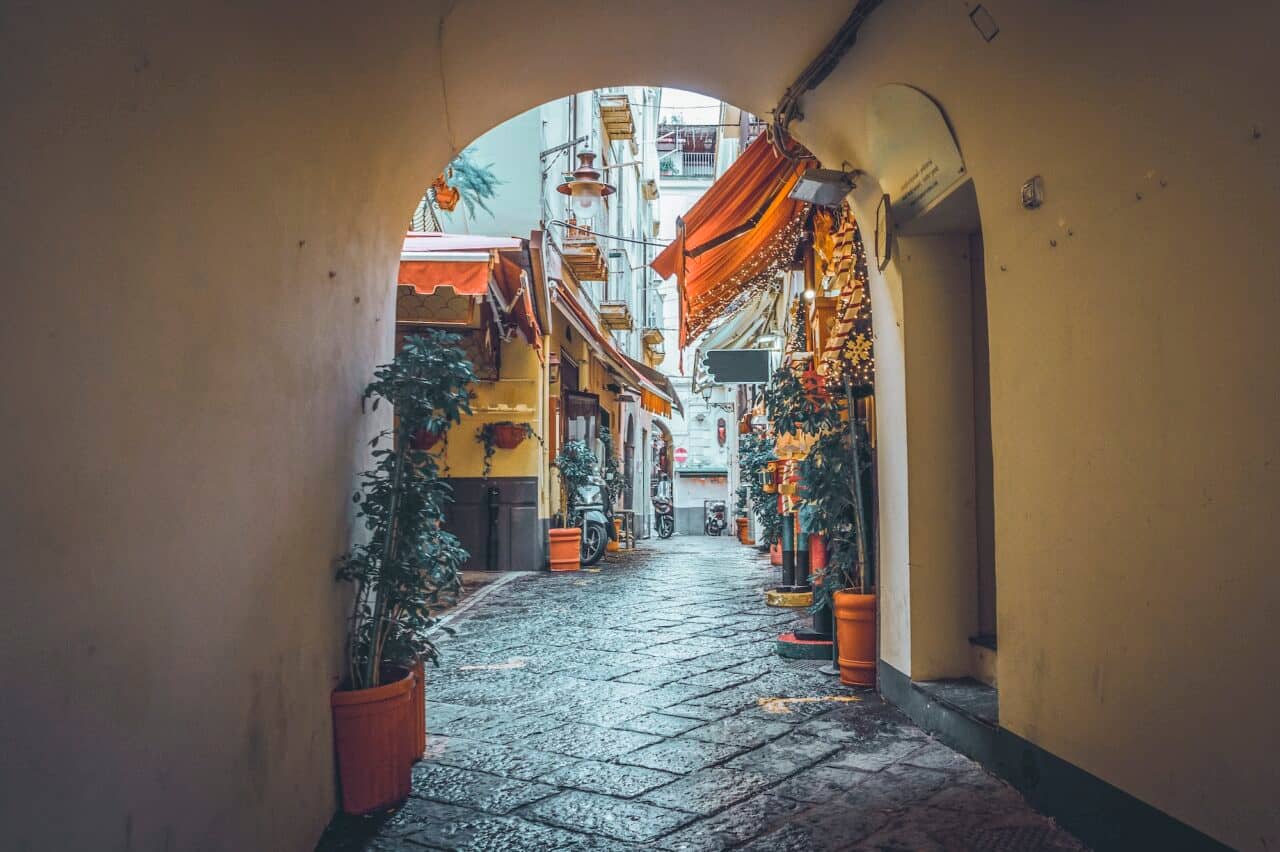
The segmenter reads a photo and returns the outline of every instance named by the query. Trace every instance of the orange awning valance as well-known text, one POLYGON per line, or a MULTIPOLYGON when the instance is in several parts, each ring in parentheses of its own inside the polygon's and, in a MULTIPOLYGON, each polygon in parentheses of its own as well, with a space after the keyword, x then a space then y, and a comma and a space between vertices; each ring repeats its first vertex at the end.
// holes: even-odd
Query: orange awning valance
POLYGON ((416 292, 429 295, 442 286, 449 286, 459 295, 484 296, 488 288, 490 259, 486 252, 475 259, 455 260, 400 261, 397 284, 412 286, 416 292))
POLYGON ((676 239, 650 265, 664 278, 675 274, 680 298, 680 347, 686 346, 741 297, 790 262, 800 235, 801 219, 808 205, 787 198, 800 175, 815 163, 805 152, 803 158, 793 162, 778 154, 764 135, 756 139, 683 217, 676 239))

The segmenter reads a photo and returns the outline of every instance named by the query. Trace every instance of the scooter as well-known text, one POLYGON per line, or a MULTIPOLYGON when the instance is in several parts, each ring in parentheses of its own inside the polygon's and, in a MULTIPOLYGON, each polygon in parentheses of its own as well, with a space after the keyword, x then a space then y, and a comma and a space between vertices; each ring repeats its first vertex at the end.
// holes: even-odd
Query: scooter
POLYGON ((593 475, 576 490, 572 503, 571 524, 581 529, 580 561, 583 566, 594 566, 605 554, 609 540, 617 537, 613 525, 609 520, 611 512, 607 491, 601 478, 593 475))
POLYGON ((655 515, 656 531, 660 539, 669 539, 674 533, 675 526, 673 502, 670 495, 669 481, 663 479, 659 484, 658 488, 652 499, 655 515))
POLYGON ((725 500, 706 500, 704 504, 704 534, 718 536, 722 534, 727 527, 727 514, 725 500))

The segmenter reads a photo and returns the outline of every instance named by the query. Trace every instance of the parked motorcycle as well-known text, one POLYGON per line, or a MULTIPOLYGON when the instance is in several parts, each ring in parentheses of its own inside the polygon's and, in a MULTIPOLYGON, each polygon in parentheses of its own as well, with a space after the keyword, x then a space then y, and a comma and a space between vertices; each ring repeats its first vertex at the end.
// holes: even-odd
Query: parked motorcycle
POLYGON ((660 539, 669 539, 674 533, 675 526, 673 501, 670 492, 670 484, 668 480, 664 479, 659 482, 658 488, 652 499, 655 515, 656 531, 660 539))
POLYGON ((592 475, 574 494, 570 522, 581 529, 581 540, 580 559, 583 566, 594 566, 605 554, 609 540, 617 536, 610 520, 611 510, 607 491, 601 478, 592 475))
POLYGON ((705 500, 704 505, 704 534, 711 536, 720 536, 727 528, 727 512, 725 500, 705 500))

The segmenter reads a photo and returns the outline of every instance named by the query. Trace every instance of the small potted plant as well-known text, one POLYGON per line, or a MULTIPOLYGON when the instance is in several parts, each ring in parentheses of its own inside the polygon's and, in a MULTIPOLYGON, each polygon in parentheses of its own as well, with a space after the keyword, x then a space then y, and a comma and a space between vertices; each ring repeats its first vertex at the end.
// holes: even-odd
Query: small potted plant
POLYGON ((529 423, 516 423, 508 421, 483 424, 476 431, 476 437, 484 449, 484 464, 482 476, 487 479, 492 469, 492 459, 497 449, 510 450, 519 446, 525 439, 532 437, 541 440, 529 423))
POLYGON ((368 537, 340 559, 337 578, 354 586, 348 629, 345 677, 330 698, 343 809, 350 813, 366 813, 387 807, 409 795, 410 763, 421 757, 425 728, 423 660, 437 661, 438 652, 426 634, 435 624, 434 609, 452 600, 460 587, 458 569, 468 556, 454 536, 443 528, 444 509, 451 498, 451 486, 441 478, 435 456, 416 447, 412 436, 424 430, 443 435, 470 410, 468 387, 476 378, 455 336, 431 330, 408 338, 392 363, 380 366, 364 392, 376 408, 384 401, 395 409, 394 427, 372 439, 374 467, 361 475, 360 490, 353 496, 368 537))

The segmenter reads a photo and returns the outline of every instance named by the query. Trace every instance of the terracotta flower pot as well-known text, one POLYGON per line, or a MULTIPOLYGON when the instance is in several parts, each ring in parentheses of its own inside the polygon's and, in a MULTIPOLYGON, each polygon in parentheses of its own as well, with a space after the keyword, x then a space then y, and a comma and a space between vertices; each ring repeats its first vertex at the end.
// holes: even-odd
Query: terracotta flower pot
POLYGON ((576 528, 550 529, 550 566, 552 571, 577 571, 580 567, 581 528, 576 528))
POLYGON ((363 814, 384 809, 404 800, 410 794, 411 778, 409 746, 414 678, 411 672, 405 672, 397 680, 371 689, 335 691, 331 694, 331 709, 343 811, 353 814, 363 814))
POLYGON ((841 682, 848 685, 865 686, 874 686, 876 681, 876 595, 842 591, 837 591, 833 596, 839 650, 838 661, 841 682))
POLYGON ((429 450, 439 442, 443 433, 424 429, 418 431, 413 434, 411 441, 414 450, 425 451, 429 450))
POLYGON ((748 519, 744 517, 737 517, 735 520, 737 537, 740 543, 744 544, 748 544, 748 528, 749 526, 748 519))
POLYGON ((780 542, 775 542, 770 548, 770 557, 771 565, 776 566, 781 566, 782 562, 782 554, 780 542))
POLYGON ((523 425, 497 424, 493 430, 494 444, 498 449, 511 450, 520 445, 526 439, 526 432, 523 425))
POLYGON ((615 552, 620 550, 621 546, 622 530, 622 520, 616 517, 613 522, 615 533, 615 537, 607 542, 607 550, 611 552, 615 552))
POLYGON ((410 725, 410 761, 415 762, 421 760, 425 752, 426 742, 425 701, 425 663, 420 659, 414 666, 411 671, 414 681, 411 692, 410 725))

